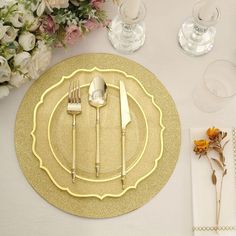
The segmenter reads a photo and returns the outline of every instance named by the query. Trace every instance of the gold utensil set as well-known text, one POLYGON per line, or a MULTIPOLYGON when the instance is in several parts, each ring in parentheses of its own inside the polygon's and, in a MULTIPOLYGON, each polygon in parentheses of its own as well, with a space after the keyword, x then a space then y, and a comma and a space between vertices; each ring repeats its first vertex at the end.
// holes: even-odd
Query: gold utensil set
MULTIPOLYGON (((96 109, 96 146, 95 167, 96 177, 99 178, 100 170, 100 109, 106 105, 107 99, 107 86, 104 80, 100 77, 95 77, 91 83, 89 88, 88 97, 89 104, 96 109)), ((82 112, 81 104, 80 89, 79 80, 71 82, 69 87, 68 98, 67 113, 72 116, 72 165, 71 169, 72 181, 74 184, 76 176, 76 140, 76 116, 82 112)), ((124 82, 120 80, 120 100, 121 122, 121 176, 121 180, 123 190, 125 187, 126 171, 126 167, 125 163, 126 159, 126 129, 127 125, 131 122, 131 118, 130 114, 127 94, 124 82)))

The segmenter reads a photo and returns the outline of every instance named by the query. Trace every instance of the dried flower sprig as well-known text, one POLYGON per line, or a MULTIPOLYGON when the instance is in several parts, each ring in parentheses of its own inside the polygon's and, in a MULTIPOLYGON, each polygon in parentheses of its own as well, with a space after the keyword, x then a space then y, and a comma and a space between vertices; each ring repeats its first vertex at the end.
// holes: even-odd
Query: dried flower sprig
POLYGON ((194 147, 193 151, 198 155, 199 155, 199 160, 202 156, 206 158, 210 166, 212 172, 211 175, 211 181, 215 188, 216 208, 216 230, 218 231, 220 220, 221 208, 222 202, 222 198, 223 184, 224 178, 227 173, 226 163, 225 162, 224 149, 227 144, 230 141, 228 140, 224 142, 224 140, 227 136, 227 132, 224 132, 217 128, 213 127, 211 128, 210 128, 206 131, 207 139, 195 140, 194 143, 194 147), (217 157, 210 157, 209 154, 210 151, 214 151, 218 154, 217 157), (217 176, 221 176, 220 177, 219 181, 217 177, 217 176), (219 175, 216 175, 216 173, 219 173, 219 175))

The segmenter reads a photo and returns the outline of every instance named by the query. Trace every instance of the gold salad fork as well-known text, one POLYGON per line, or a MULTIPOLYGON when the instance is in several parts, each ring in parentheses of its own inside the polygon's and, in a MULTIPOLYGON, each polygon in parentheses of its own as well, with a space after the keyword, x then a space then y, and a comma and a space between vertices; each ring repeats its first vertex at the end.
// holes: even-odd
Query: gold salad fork
POLYGON ((81 104, 80 91, 79 80, 71 82, 70 83, 68 95, 68 99, 67 112, 68 114, 72 115, 72 166, 71 170, 72 180, 73 184, 75 182, 76 174, 75 166, 76 158, 76 116, 80 114, 81 112, 81 104))

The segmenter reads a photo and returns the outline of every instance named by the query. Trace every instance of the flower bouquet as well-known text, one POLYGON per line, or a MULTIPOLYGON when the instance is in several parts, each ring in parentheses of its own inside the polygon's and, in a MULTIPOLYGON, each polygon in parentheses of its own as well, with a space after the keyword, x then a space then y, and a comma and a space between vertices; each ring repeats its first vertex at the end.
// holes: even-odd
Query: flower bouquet
POLYGON ((28 80, 38 78, 42 72, 46 69, 50 62, 52 54, 52 47, 63 47, 75 43, 77 39, 86 33, 97 28, 106 26, 108 21, 105 13, 101 8, 102 3, 106 0, 17 0, 0 0, 0 98, 8 95, 11 88, 15 87, 19 87, 28 80))

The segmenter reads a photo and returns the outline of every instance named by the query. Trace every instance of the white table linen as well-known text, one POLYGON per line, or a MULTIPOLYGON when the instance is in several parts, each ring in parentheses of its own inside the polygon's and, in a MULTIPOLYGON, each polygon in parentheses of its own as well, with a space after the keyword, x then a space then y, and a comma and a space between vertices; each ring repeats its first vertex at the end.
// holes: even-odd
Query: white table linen
MULTIPOLYGON (((188 236, 192 235, 192 208, 191 193, 190 154, 189 127, 207 127, 213 125, 220 127, 234 126, 236 122, 236 99, 222 111, 212 114, 203 113, 194 106, 192 99, 192 91, 200 79, 207 65, 217 59, 226 59, 236 62, 236 4, 235 0, 220 1, 221 18, 217 26, 217 32, 215 48, 212 52, 202 57, 196 58, 185 55, 179 47, 177 41, 177 34, 180 26, 187 17, 191 15, 192 7, 196 1, 192 0, 155 0, 144 0, 147 7, 146 25, 147 31, 146 43, 139 51, 126 57, 136 61, 152 71, 165 86, 175 101, 179 114, 182 126, 182 145, 178 163, 174 172, 169 181, 159 194, 141 208, 128 214, 114 218, 101 220, 85 219, 67 214, 57 209, 49 204, 37 194, 27 182, 19 167, 14 150, 14 123, 17 110, 22 99, 30 84, 25 85, 19 89, 12 91, 11 95, 0 102, 0 190, 0 235, 9 236, 21 235, 28 236, 50 236, 54 235, 61 236, 77 235, 84 236, 144 236, 188 236)), ((108 42, 105 30, 98 30, 88 35, 85 39, 81 39, 76 45, 67 49, 55 49, 51 66, 66 58, 82 53, 93 52, 103 52, 117 54, 108 42)), ((114 16, 115 9, 109 0, 105 8, 109 10, 109 15, 114 16)))

